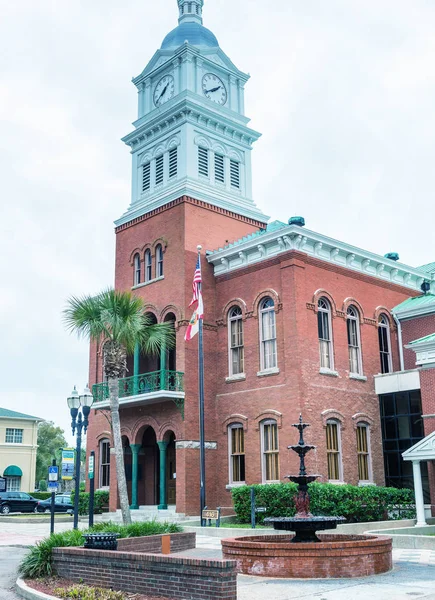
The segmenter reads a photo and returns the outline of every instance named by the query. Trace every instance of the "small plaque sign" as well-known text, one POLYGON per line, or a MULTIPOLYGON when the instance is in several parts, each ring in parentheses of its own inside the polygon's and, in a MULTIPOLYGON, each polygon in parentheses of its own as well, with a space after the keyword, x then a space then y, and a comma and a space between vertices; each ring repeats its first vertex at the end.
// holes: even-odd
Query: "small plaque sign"
POLYGON ((212 519, 217 520, 219 517, 219 511, 217 510, 203 510, 202 514, 202 518, 205 519, 212 519))

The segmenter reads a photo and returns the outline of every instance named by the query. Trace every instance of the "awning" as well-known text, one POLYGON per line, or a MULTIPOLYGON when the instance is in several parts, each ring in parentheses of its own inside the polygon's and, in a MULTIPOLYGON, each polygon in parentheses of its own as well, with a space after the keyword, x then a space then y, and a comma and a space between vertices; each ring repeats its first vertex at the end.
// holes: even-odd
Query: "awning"
POLYGON ((3 475, 5 477, 20 477, 23 475, 22 471, 20 467, 14 465, 10 465, 4 470, 3 475))

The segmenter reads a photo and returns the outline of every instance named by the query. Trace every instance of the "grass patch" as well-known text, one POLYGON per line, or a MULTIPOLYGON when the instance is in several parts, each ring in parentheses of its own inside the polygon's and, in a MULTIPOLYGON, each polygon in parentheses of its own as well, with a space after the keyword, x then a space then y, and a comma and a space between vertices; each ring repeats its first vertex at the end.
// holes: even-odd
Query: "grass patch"
POLYGON ((147 521, 143 522, 136 522, 126 526, 110 522, 96 524, 91 528, 84 530, 73 530, 60 533, 54 533, 49 537, 42 540, 35 545, 31 547, 29 552, 23 559, 19 567, 19 573, 25 578, 31 579, 48 577, 52 576, 52 550, 56 547, 75 547, 84 546, 83 534, 88 533, 118 533, 120 538, 139 537, 160 534, 181 532, 182 528, 178 525, 173 523, 160 523, 156 521, 147 521))
MULTIPOLYGON (((252 528, 250 524, 246 523, 237 523, 225 522, 221 522, 220 528, 225 528, 250 529, 252 528)), ((256 529, 270 529, 270 527, 266 527, 265 525, 260 525, 256 524, 256 529)))

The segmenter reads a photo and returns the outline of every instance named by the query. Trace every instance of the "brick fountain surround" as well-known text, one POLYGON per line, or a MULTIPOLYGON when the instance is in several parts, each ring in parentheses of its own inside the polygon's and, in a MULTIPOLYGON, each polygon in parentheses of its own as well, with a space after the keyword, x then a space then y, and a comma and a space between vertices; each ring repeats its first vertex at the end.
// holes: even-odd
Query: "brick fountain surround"
POLYGON ((298 492, 295 498, 295 505, 298 512, 294 517, 269 518, 264 521, 273 524, 276 530, 295 531, 295 535, 275 535, 240 537, 222 540, 223 559, 235 559, 237 572, 251 575, 288 578, 347 578, 368 576, 387 572, 392 569, 392 540, 389 536, 367 535, 316 534, 316 530, 332 529, 337 527, 337 522, 343 521, 343 517, 315 517, 310 512, 308 484, 316 479, 319 475, 307 475, 305 465, 305 455, 315 447, 305 443, 303 433, 308 424, 303 422, 300 415, 299 423, 294 425, 300 432, 299 444, 288 447, 300 456, 300 470, 298 476, 286 476, 292 481, 298 484, 298 492))

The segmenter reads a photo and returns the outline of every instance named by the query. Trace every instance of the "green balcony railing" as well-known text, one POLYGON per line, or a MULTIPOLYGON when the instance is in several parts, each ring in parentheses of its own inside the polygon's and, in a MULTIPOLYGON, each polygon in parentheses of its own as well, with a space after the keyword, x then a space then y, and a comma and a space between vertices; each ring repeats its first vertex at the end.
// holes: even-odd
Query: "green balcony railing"
MULTIPOLYGON (((141 395, 159 391, 175 391, 184 392, 184 373, 175 371, 165 370, 162 370, 138 375, 130 377, 119 379, 119 398, 123 398, 137 395, 141 395)), ((93 384, 92 391, 95 403, 101 402, 109 399, 109 395, 108 382, 93 384)))

